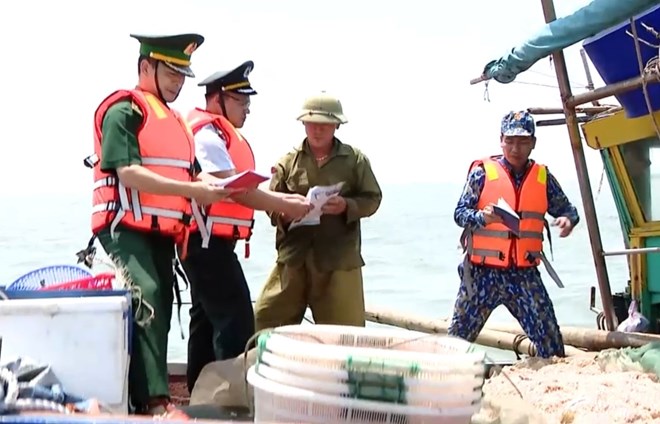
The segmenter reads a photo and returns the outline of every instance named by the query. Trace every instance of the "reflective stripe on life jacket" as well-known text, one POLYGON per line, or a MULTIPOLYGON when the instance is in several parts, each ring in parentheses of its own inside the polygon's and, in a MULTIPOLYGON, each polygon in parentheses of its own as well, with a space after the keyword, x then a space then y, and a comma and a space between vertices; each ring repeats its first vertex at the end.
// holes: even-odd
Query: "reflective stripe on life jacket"
POLYGON ((467 249, 470 261, 475 264, 504 268, 513 267, 531 267, 540 265, 543 248, 543 231, 546 226, 545 216, 548 207, 547 190, 547 168, 534 162, 527 170, 520 188, 516 189, 512 177, 500 162, 491 158, 474 161, 470 169, 479 166, 483 166, 485 173, 484 187, 480 196, 477 208, 481 210, 490 204, 496 204, 501 197, 517 212, 520 218, 520 233, 516 236, 503 223, 491 223, 480 229, 472 231, 469 237, 467 249))
POLYGON ((110 225, 111 235, 118 224, 141 231, 154 231, 164 235, 179 237, 184 237, 191 218, 190 200, 184 197, 156 195, 127 188, 114 174, 102 172, 100 166, 102 151, 102 123, 108 108, 122 100, 131 100, 140 110, 144 118, 137 135, 142 162, 142 166, 157 174, 178 181, 192 181, 194 157, 194 143, 192 133, 183 120, 177 113, 165 106, 155 95, 136 89, 134 90, 120 90, 113 93, 100 104, 95 113, 94 152, 93 172, 94 178, 92 228, 93 234, 110 225))
MULTIPOLYGON (((249 243, 254 223, 254 209, 239 204, 230 199, 226 199, 215 203, 206 208, 199 208, 193 203, 193 211, 194 221, 190 230, 198 229, 202 237, 202 247, 207 248, 211 236, 240 240, 246 240, 246 259, 249 255, 249 243)), ((228 151, 237 173, 255 169, 255 160, 253 152, 249 144, 238 131, 225 117, 208 112, 195 107, 188 115, 188 122, 194 134, 210 123, 224 136, 228 151)))

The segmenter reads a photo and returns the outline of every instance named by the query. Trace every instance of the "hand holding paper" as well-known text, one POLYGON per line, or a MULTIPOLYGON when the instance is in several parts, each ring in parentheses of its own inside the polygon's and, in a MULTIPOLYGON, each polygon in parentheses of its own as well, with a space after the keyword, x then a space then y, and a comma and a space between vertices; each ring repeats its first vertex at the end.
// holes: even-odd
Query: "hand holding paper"
POLYGON ((311 204, 313 208, 310 212, 301 219, 292 222, 288 229, 291 229, 305 225, 319 225, 321 216, 324 213, 323 208, 331 198, 337 197, 340 192, 344 182, 342 182, 329 186, 313 186, 308 192, 306 198, 311 204))
POLYGON ((336 215, 342 214, 346 209, 347 205, 345 199, 337 194, 329 197, 325 204, 322 206, 321 211, 323 214, 336 215))
POLYGON ((520 218, 516 212, 513 209, 503 198, 499 198, 497 204, 492 206, 493 210, 493 214, 500 218, 502 223, 510 229, 514 234, 519 235, 520 231, 520 218))
POLYGON ((493 205, 487 205, 482 211, 481 209, 482 214, 483 214, 486 225, 488 225, 492 223, 500 223, 503 221, 502 220, 499 216, 494 213, 494 210, 493 205))
POLYGON ((233 189, 225 188, 203 181, 197 181, 192 183, 191 182, 190 198, 194 199, 200 206, 205 206, 224 199, 242 189, 233 189))

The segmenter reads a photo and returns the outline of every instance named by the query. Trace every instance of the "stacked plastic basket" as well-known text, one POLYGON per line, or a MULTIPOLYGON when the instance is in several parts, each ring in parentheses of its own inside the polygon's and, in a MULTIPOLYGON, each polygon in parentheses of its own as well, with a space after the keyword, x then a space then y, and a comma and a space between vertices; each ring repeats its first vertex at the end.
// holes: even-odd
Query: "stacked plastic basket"
POLYGON ((257 362, 248 372, 248 381, 254 388, 255 422, 340 423, 386 423, 399 424, 428 423, 469 424, 472 415, 480 408, 485 370, 485 353, 473 351, 471 344, 455 338, 402 330, 321 325, 280 327, 259 337, 257 362))
POLYGON ((115 274, 111 272, 101 273, 94 275, 86 269, 72 265, 54 265, 36 269, 25 274, 4 288, 11 291, 58 291, 67 290, 71 291, 80 290, 112 290, 115 278, 115 274))

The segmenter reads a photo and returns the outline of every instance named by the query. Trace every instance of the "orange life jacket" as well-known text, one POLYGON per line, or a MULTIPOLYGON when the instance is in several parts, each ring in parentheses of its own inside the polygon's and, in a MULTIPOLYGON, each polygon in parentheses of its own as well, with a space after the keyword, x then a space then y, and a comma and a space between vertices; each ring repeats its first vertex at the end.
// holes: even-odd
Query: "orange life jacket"
POLYGON ((95 112, 94 123, 94 146, 95 158, 88 165, 93 166, 94 184, 93 198, 92 229, 94 234, 109 225, 112 233, 118 224, 140 231, 157 232, 164 235, 173 236, 180 241, 187 235, 187 227, 191 220, 190 199, 178 196, 166 196, 143 192, 125 187, 114 174, 101 171, 100 166, 102 151, 102 123, 108 109, 120 100, 131 100, 143 114, 144 120, 137 136, 143 167, 157 174, 177 181, 192 181, 194 170, 194 141, 192 133, 178 113, 164 105, 157 97, 149 93, 136 89, 134 90, 118 90, 103 100, 95 112))
MULTIPOLYGON (((202 247, 207 248, 211 236, 214 236, 236 240, 245 240, 245 258, 249 257, 249 243, 254 223, 254 209, 246 207, 228 198, 201 209, 193 202, 193 208, 194 222, 191 227, 191 231, 199 230, 202 237, 202 247)), ((229 155, 238 173, 255 169, 255 160, 253 152, 249 144, 239 132, 224 116, 214 114, 196 107, 189 114, 187 119, 194 135, 206 125, 211 124, 224 135, 229 155)))
POLYGON ((496 204, 501 196, 520 216, 520 233, 517 237, 503 223, 494 223, 470 232, 466 246, 470 261, 475 264, 504 268, 513 267, 531 267, 540 265, 543 248, 543 231, 546 226, 545 216, 548 207, 547 190, 547 168, 534 162, 527 170, 520 188, 516 189, 512 177, 502 164, 493 157, 472 162, 470 170, 477 166, 483 166, 485 173, 484 186, 478 202, 478 209, 482 209, 491 203, 496 204))

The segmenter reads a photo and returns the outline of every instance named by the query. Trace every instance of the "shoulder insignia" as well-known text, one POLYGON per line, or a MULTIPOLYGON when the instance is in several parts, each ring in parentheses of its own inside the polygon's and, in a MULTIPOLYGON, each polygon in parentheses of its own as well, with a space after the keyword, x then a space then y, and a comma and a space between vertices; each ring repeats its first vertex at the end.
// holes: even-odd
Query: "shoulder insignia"
POLYGON ((217 126, 212 126, 212 128, 221 140, 227 141, 226 135, 225 134, 221 129, 216 127, 217 126))
POLYGON ((143 114, 139 106, 134 102, 132 102, 131 105, 132 109, 136 112, 141 116, 143 116, 143 114))

